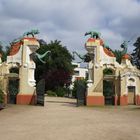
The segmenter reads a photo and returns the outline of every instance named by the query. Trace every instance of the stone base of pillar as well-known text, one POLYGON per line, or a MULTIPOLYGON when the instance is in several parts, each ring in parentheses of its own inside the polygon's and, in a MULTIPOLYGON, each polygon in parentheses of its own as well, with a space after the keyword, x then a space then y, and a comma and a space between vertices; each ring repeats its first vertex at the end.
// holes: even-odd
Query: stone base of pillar
POLYGON ((124 106, 122 105, 128 105, 128 98, 125 94, 124 96, 120 96, 120 105, 124 106))
POLYGON ((140 105, 140 95, 136 95, 135 100, 136 105, 140 105))
POLYGON ((89 106, 94 106, 95 105, 96 106, 101 105, 102 107, 105 103, 104 102, 104 96, 87 96, 86 101, 86 105, 89 106))
POLYGON ((28 105, 32 105, 36 104, 36 95, 29 95, 23 94, 19 94, 17 95, 16 104, 28 105))

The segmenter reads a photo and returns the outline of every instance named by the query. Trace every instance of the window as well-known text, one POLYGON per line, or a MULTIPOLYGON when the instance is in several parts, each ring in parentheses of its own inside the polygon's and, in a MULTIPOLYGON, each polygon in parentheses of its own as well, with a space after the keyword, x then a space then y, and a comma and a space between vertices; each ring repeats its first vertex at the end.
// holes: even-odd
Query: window
POLYGON ((128 86, 128 92, 135 92, 135 87, 133 86, 128 86))
POLYGON ((79 76, 79 71, 75 70, 74 73, 74 75, 79 76))

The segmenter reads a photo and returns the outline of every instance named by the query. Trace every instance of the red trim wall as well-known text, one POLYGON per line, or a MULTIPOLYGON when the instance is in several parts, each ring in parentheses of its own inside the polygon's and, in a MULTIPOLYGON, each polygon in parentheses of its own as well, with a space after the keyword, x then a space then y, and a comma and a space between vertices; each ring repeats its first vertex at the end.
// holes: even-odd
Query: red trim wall
POLYGON ((140 105, 140 95, 136 95, 135 100, 136 105, 140 105))
POLYGON ((21 94, 23 95, 19 94, 17 95, 16 104, 25 104, 23 105, 28 104, 32 104, 32 105, 36 104, 36 95, 25 95, 21 94))
POLYGON ((122 96, 120 96, 120 105, 128 105, 128 96, 124 95, 122 96))
POLYGON ((87 106, 100 105, 104 105, 105 104, 104 101, 104 96, 87 96, 86 101, 87 106))

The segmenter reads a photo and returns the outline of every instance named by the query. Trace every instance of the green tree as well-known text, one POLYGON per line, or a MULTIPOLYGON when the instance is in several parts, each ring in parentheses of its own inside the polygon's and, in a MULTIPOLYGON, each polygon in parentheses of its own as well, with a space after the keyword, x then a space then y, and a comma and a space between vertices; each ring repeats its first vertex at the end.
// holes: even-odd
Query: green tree
POLYGON ((137 66, 138 69, 140 69, 140 38, 139 36, 134 44, 133 44, 135 48, 133 51, 132 55, 131 53, 132 57, 132 63, 137 66))
POLYGON ((109 68, 107 68, 103 70, 103 74, 106 75, 113 75, 113 70, 109 68))
MULTIPOLYGON (((66 47, 62 46, 61 42, 57 40, 53 41, 52 41, 48 44, 43 42, 43 43, 40 43, 41 45, 40 49, 37 52, 37 53, 42 54, 46 52, 47 51, 51 51, 50 55, 46 55, 44 58, 45 64, 40 63, 42 62, 37 61, 37 68, 35 74, 36 79, 38 82, 41 78, 45 78, 46 84, 46 90, 55 90, 59 87, 64 87, 64 85, 67 86, 70 82, 70 75, 71 75, 73 71, 73 67, 71 63, 72 61, 72 56, 69 52, 66 47)), ((40 41, 42 42, 42 40, 40 41)))
POLYGON ((6 61, 7 53, 8 46, 6 46, 6 50, 2 49, 4 48, 1 42, 0 44, 0 52, 2 61, 6 61))
POLYGON ((116 60, 119 64, 121 64, 122 56, 122 54, 120 50, 115 50, 113 53, 115 54, 116 60))

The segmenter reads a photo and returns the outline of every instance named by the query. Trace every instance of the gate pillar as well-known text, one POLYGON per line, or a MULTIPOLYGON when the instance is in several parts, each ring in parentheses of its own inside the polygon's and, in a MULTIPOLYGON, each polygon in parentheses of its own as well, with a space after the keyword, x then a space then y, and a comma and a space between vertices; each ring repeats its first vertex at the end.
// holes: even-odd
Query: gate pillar
POLYGON ((93 72, 92 74, 94 78, 92 78, 93 82, 93 85, 87 88, 87 93, 86 104, 89 106, 98 105, 102 105, 106 104, 104 103, 103 88, 103 79, 102 81, 103 77, 103 73, 102 70, 103 72, 102 68, 98 68, 94 66, 93 65, 93 69, 92 73, 93 72))
POLYGON ((11 46, 10 56, 7 57, 7 63, 13 63, 11 64, 18 63, 19 65, 19 77, 20 81, 19 86, 19 93, 17 94, 16 103, 17 104, 35 104, 36 102, 36 82, 34 76, 34 74, 36 66, 33 60, 32 59, 31 54, 35 52, 38 48, 39 50, 39 43, 35 37, 30 37, 26 36, 28 37, 22 37, 24 38, 20 39, 18 43, 13 44, 12 48, 11 46))
POLYGON ((104 42, 100 37, 100 33, 93 31, 89 31, 91 32, 88 32, 84 35, 90 35, 90 38, 86 41, 85 46, 86 49, 91 59, 91 62, 88 64, 92 64, 93 67, 90 67, 89 72, 90 77, 89 81, 92 81, 92 83, 88 84, 90 86, 87 89, 87 99, 86 101, 87 105, 91 106, 94 105, 104 105, 105 103, 103 93, 103 65, 106 64, 113 64, 116 59, 115 59, 114 55, 111 51, 104 47, 104 42))
POLYGON ((34 62, 30 56, 33 52, 34 52, 39 48, 39 44, 37 40, 34 38, 25 38, 23 39, 22 54, 22 64, 20 68, 19 75, 20 78, 19 93, 17 96, 17 104, 35 104, 36 102, 36 87, 35 89, 36 82, 34 78, 34 74, 35 68, 36 67, 34 62))

